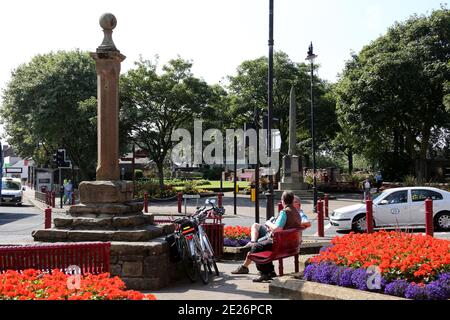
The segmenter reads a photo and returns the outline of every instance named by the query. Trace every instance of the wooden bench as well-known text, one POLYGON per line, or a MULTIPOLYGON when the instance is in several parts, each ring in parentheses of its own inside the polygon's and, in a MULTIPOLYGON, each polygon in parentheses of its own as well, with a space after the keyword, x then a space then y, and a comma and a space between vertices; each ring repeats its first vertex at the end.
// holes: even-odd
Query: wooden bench
POLYGON ((110 243, 70 243, 66 244, 35 245, 15 246, 0 246, 0 273, 10 270, 22 271, 29 269, 34 269, 49 272, 56 269, 66 272, 69 266, 76 266, 80 268, 82 274, 95 274, 108 273, 110 270, 110 243))
POLYGON ((282 276, 284 275, 283 264, 283 259, 290 257, 295 257, 295 272, 298 273, 299 271, 299 256, 300 250, 301 238, 300 234, 301 230, 297 229, 291 229, 275 232, 273 235, 273 245, 271 251, 266 251, 257 253, 253 253, 249 254, 248 258, 257 264, 266 264, 278 260, 279 262, 279 275, 282 276))

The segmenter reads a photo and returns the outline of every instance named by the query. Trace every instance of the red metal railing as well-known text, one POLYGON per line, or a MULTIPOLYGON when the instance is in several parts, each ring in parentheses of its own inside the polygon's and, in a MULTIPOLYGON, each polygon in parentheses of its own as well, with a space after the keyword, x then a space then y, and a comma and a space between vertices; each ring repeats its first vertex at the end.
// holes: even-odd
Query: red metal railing
POLYGON ((432 237, 434 236, 434 232, 433 215, 433 201, 432 199, 428 199, 425 201, 425 205, 426 223, 426 234, 432 237))
POLYGON ((28 269, 33 269, 50 272, 55 269, 65 272, 69 266, 78 266, 81 270, 82 274, 98 274, 110 272, 110 243, 76 243, 74 244, 42 245, 18 246, 0 246, 0 272, 4 272, 10 270, 22 271, 28 269))
POLYGON ((369 199, 367 200, 366 201, 366 223, 367 227, 366 229, 368 234, 370 234, 374 233, 373 213, 373 201, 369 199))

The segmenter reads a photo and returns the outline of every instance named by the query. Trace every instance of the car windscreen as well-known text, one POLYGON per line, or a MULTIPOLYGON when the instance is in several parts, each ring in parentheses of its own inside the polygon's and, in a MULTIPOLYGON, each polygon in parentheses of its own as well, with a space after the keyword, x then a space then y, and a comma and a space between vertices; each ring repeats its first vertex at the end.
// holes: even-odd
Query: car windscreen
POLYGON ((386 196, 386 193, 382 193, 380 194, 375 198, 373 199, 373 203, 375 203, 375 204, 379 202, 381 199, 382 201, 382 198, 386 196))
POLYGON ((13 181, 2 181, 2 190, 12 190, 16 191, 21 190, 21 184, 17 182, 13 181))

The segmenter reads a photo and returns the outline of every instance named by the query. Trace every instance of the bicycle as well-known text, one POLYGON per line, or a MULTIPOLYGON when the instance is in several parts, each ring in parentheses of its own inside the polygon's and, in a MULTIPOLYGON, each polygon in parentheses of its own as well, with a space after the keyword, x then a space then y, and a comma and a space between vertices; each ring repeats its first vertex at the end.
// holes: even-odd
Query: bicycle
POLYGON ((219 208, 215 206, 215 201, 208 199, 205 203, 211 205, 211 208, 202 207, 197 209, 196 213, 192 216, 179 218, 173 222, 179 226, 174 234, 177 251, 187 276, 194 283, 197 279, 198 275, 204 284, 209 284, 209 275, 213 273, 213 267, 217 277, 219 272, 212 247, 207 235, 202 226, 208 217, 221 217, 225 212, 223 208, 219 208))

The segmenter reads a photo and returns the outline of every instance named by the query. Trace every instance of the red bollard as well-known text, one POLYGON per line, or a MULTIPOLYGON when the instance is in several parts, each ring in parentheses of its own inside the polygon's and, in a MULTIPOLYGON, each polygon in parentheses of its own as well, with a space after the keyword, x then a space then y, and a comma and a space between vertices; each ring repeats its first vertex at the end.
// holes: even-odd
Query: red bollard
POLYGON ((278 212, 281 212, 284 208, 282 202, 279 202, 278 205, 278 212))
POLYGON ((177 195, 178 205, 178 213, 182 213, 182 194, 180 191, 177 195))
POLYGON ((54 208, 56 208, 56 194, 53 190, 51 193, 51 206, 54 208))
POLYGON ((329 218, 329 196, 330 195, 326 194, 324 196, 325 216, 327 218, 329 218))
POLYGON ((370 200, 366 200, 366 217, 367 233, 370 234, 374 233, 373 216, 373 201, 369 199, 370 200))
POLYGON ((71 201, 72 205, 75 205, 75 199, 76 201, 75 193, 72 193, 72 197, 71 201))
POLYGON ((323 238, 324 236, 325 238, 324 227, 324 204, 322 200, 321 200, 317 202, 318 220, 318 236, 323 238))
POLYGON ((50 192, 48 191, 46 191, 46 202, 45 200, 46 205, 50 206, 51 205, 50 198, 50 192))
POLYGON ((148 192, 144 193, 144 212, 147 213, 148 213, 148 193, 146 193, 148 192))
POLYGON ((223 193, 218 193, 218 207, 221 208, 223 207, 223 193))
POLYGON ((426 223, 426 234, 432 237, 434 236, 433 214, 433 201, 432 199, 428 199, 425 201, 425 205, 426 223))
POLYGON ((45 223, 45 229, 51 229, 52 219, 52 210, 51 208, 47 208, 46 210, 45 208, 45 220, 44 225, 45 223))

